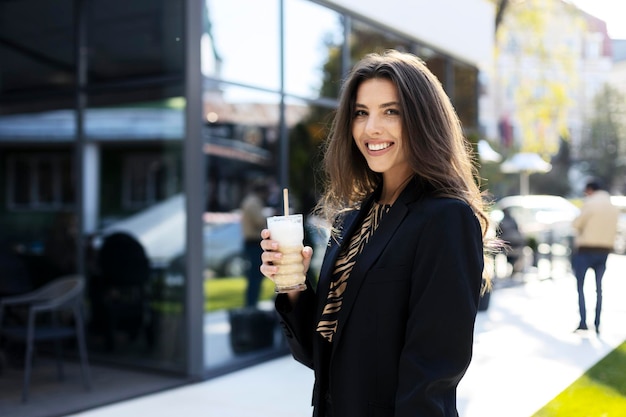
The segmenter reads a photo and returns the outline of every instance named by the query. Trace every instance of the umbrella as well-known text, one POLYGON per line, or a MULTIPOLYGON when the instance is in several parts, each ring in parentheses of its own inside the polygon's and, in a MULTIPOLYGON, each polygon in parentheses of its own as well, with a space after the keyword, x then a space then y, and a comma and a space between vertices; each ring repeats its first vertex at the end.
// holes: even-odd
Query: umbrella
POLYGON ((494 162, 496 163, 502 161, 502 156, 492 148, 489 143, 485 139, 479 140, 477 145, 478 153, 479 157, 482 162, 494 162))
POLYGON ((523 171, 532 172, 540 172, 545 173, 550 171, 552 167, 550 163, 546 162, 536 153, 517 153, 510 158, 504 161, 501 166, 501 171, 505 173, 518 173, 523 171))
POLYGON ((538 154, 525 152, 527 153, 519 153, 506 160, 501 164, 500 168, 503 173, 520 173, 520 195, 527 195, 529 190, 529 173, 544 173, 548 172, 552 169, 552 165, 541 158, 538 154))

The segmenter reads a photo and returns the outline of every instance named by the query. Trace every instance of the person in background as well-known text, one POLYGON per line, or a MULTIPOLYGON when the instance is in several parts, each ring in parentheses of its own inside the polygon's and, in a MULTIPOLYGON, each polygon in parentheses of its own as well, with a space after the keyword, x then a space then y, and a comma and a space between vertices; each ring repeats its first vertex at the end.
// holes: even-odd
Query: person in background
MULTIPOLYGON (((469 144, 464 138, 459 120, 440 83, 421 60, 414 55, 391 50, 381 54, 370 54, 358 62, 343 85, 339 104, 325 150, 326 189, 317 210, 333 227, 316 288, 309 280, 305 291, 277 295, 275 303, 288 344, 295 359, 314 370, 313 414, 317 417, 412 416, 457 417, 456 389, 471 360, 474 324, 483 280, 485 234, 489 223, 477 183, 469 144)), ((266 229, 261 232, 263 252, 261 271, 271 279, 279 268, 272 263, 279 259, 278 244, 266 229)), ((309 267, 313 248, 305 247, 303 251, 305 269, 309 267)))
POLYGON ((519 229, 518 224, 511 214, 509 208, 504 208, 502 211, 503 216, 498 225, 498 235, 506 246, 504 249, 507 259, 507 263, 512 267, 511 274, 522 272, 524 265, 524 248, 526 243, 526 239, 519 229))
POLYGON ((268 195, 268 186, 263 180, 258 180, 253 182, 248 193, 244 198, 241 205, 241 218, 244 241, 244 253, 248 263, 246 271, 247 285, 245 296, 245 307, 252 307, 256 306, 259 300, 263 276, 259 269, 262 250, 259 245, 258 238, 260 231, 266 227, 266 218, 263 212, 268 195))
POLYGON ((575 251, 572 258, 572 266, 577 282, 580 322, 576 330, 587 330, 585 297, 584 292, 584 282, 586 274, 589 269, 594 270, 596 285, 596 305, 594 325, 596 333, 600 333, 600 320, 602 305, 602 279, 606 269, 606 262, 609 254, 612 250, 616 236, 619 211, 611 202, 609 193, 602 189, 599 181, 591 180, 585 185, 584 192, 586 196, 579 215, 572 223, 575 230, 575 251))

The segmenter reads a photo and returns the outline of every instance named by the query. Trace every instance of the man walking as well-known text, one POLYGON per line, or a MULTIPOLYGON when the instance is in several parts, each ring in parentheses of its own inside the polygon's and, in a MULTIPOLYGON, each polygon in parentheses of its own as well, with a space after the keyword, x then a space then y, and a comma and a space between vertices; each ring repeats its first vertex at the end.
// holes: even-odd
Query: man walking
POLYGON ((596 312, 594 321, 596 333, 599 333, 600 319, 602 304, 602 279, 606 269, 606 263, 608 255, 613 249, 616 234, 619 211, 611 202, 609 193, 601 189, 599 182, 592 180, 587 183, 584 190, 586 197, 579 216, 573 222, 573 226, 576 232, 575 251, 572 261, 572 266, 576 277, 579 301, 580 323, 576 330, 587 330, 586 317, 586 309, 584 293, 584 279, 588 269, 593 269, 596 282, 596 312))

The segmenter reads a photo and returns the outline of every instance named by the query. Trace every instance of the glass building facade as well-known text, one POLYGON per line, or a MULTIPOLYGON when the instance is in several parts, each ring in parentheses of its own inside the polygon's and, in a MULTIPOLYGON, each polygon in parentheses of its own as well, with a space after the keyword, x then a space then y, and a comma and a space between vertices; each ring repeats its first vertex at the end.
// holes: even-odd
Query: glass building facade
MULTIPOLYGON (((233 316, 244 304, 246 268, 259 268, 244 259, 239 208, 250 184, 260 179, 271 187, 267 208, 281 209, 280 189, 289 187, 293 211, 309 213, 321 191, 316 176, 321 148, 344 76, 355 61, 368 52, 394 48, 418 54, 438 76, 455 105, 468 135, 478 130, 478 69, 419 42, 320 2, 305 0, 66 0, 17 0, 0 2, 0 240, 3 263, 13 265, 12 274, 0 274, 0 297, 23 293, 64 275, 81 274, 87 282, 84 302, 90 363, 169 373, 192 379, 210 378, 288 352, 272 316, 273 287, 269 280, 263 283, 258 308, 269 313, 267 333, 234 334, 233 316)), ((326 243, 309 218, 307 238, 321 256, 326 243)))

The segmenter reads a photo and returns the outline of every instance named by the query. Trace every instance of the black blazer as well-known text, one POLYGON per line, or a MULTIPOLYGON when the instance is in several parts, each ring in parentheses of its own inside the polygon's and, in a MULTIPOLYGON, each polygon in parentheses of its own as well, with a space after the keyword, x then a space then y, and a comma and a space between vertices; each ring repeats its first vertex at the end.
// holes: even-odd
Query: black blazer
POLYGON ((433 197, 414 180, 401 194, 361 253, 349 278, 332 348, 314 331, 325 303, 334 266, 342 245, 360 224, 374 198, 370 197, 360 209, 349 213, 343 221, 345 239, 329 243, 322 266, 317 291, 310 287, 300 295, 297 303, 292 309, 284 293, 277 297, 276 306, 286 338, 295 359, 314 370, 316 379, 313 396, 314 416, 324 417, 326 404, 331 404, 333 417, 413 417, 456 416, 456 389, 470 362, 472 351, 473 331, 482 280, 483 254, 481 231, 478 220, 469 206, 457 199, 433 197))

